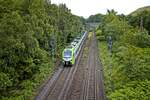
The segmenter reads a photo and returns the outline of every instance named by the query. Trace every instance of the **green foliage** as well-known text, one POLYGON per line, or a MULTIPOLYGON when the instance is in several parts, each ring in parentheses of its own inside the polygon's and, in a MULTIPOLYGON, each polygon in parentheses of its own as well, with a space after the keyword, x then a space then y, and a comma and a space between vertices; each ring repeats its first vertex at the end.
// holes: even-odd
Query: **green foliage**
POLYGON ((149 80, 149 75, 150 71, 149 67, 150 63, 149 64, 150 54, 149 48, 142 49, 144 48, 139 48, 131 46, 129 47, 121 47, 117 48, 119 49, 115 55, 113 55, 113 58, 110 57, 109 52, 107 49, 107 45, 105 42, 101 42, 99 45, 100 49, 100 54, 102 63, 104 67, 104 71, 105 87, 108 98, 108 99, 113 100, 120 100, 133 99, 138 100, 138 98, 142 99, 147 100, 150 98, 149 80), (111 64, 112 67, 110 67, 110 64, 111 64), (112 63, 108 63, 109 62, 110 62, 112 63))
POLYGON ((69 9, 63 4, 58 5, 52 4, 47 0, 0 0, 0 99, 27 99, 27 97, 31 96, 34 91, 33 91, 45 78, 48 74, 52 72, 53 67, 51 63, 54 62, 51 59, 53 55, 57 55, 55 59, 58 59, 61 55, 62 50, 71 39, 78 35, 81 31, 84 23, 84 19, 80 17, 73 15, 69 9), (34 78, 37 79, 38 80, 34 80, 34 78), (14 98, 10 97, 14 96, 14 98))
POLYGON ((143 48, 150 47, 150 36, 146 33, 148 32, 130 32, 126 33, 126 34, 122 36, 122 39, 124 43, 128 43, 128 44, 143 48))
POLYGON ((105 37, 109 36, 113 36, 111 37, 115 40, 119 40, 120 39, 120 35, 122 35, 126 33, 126 32, 130 27, 124 19, 119 18, 116 14, 116 12, 112 10, 113 11, 108 11, 107 15, 105 16, 104 17, 103 25, 102 30, 105 37))
POLYGON ((140 80, 149 79, 150 67, 149 69, 150 62, 149 64, 148 59, 150 59, 150 51, 149 51, 150 49, 143 49, 131 46, 127 46, 129 47, 126 47, 126 49, 120 49, 120 50, 116 55, 118 58, 118 62, 122 63, 123 67, 122 65, 122 69, 125 75, 131 80, 140 80))
POLYGON ((131 25, 135 26, 136 27, 140 27, 140 23, 142 23, 143 27, 148 30, 148 31, 150 35, 150 27, 149 29, 150 23, 150 6, 145 7, 141 8, 140 8, 135 11, 128 16, 130 18, 128 18, 131 25))
POLYGON ((150 98, 150 81, 144 80, 146 81, 139 81, 141 82, 135 81, 134 81, 130 83, 129 83, 121 89, 117 90, 109 96, 109 99, 112 100, 129 100, 127 99, 132 100, 142 100, 140 99, 145 100, 149 100, 150 98))
POLYGON ((92 15, 85 21, 88 23, 92 23, 90 22, 94 23, 93 22, 97 23, 102 21, 102 19, 103 15, 101 14, 97 14, 96 15, 92 15))
POLYGON ((115 11, 111 10, 113 11, 108 11, 108 15, 104 16, 104 21, 102 26, 97 29, 98 30, 103 30, 102 31, 101 35, 97 30, 98 33, 97 37, 101 36, 105 36, 106 37, 111 35, 113 39, 112 54, 110 57, 110 52, 107 47, 109 45, 104 41, 100 41, 100 46, 99 44, 100 50, 100 54, 102 63, 104 67, 104 72, 105 84, 106 92, 108 99, 113 100, 149 100, 150 98, 149 80, 150 80, 149 75, 150 77, 150 61, 149 63, 150 55, 150 37, 148 34, 147 30, 143 29, 142 31, 140 28, 129 25, 127 21, 125 15, 124 17, 118 16, 116 15, 115 11))
POLYGON ((96 36, 98 40, 103 41, 105 41, 106 40, 104 35, 103 35, 101 30, 97 30, 96 32, 96 36))
POLYGON ((96 32, 96 36, 101 36, 102 32, 101 30, 97 30, 96 32))
POLYGON ((2 72, 0 74, 0 91, 2 91, 6 90, 7 87, 12 86, 12 84, 11 80, 10 80, 8 75, 2 72))

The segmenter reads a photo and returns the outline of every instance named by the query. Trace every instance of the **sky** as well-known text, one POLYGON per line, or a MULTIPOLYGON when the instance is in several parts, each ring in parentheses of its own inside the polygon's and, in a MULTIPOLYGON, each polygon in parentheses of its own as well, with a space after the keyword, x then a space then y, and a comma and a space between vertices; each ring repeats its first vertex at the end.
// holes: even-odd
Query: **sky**
POLYGON ((126 15, 141 7, 148 6, 150 6, 150 0, 51 0, 51 2, 56 4, 65 3, 70 10, 71 8, 71 12, 76 15, 81 16, 85 17, 83 18, 87 18, 91 15, 93 15, 99 13, 106 14, 108 8, 109 9, 113 9, 119 13, 117 14, 124 14, 126 15))

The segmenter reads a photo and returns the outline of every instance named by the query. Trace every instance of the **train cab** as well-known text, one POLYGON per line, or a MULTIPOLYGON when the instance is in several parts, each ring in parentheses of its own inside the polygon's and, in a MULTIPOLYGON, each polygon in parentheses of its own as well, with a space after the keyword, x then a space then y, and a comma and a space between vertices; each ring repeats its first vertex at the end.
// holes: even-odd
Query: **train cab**
POLYGON ((74 55, 73 48, 68 48, 64 49, 62 56, 63 54, 63 63, 65 66, 68 65, 73 65, 74 63, 74 55))

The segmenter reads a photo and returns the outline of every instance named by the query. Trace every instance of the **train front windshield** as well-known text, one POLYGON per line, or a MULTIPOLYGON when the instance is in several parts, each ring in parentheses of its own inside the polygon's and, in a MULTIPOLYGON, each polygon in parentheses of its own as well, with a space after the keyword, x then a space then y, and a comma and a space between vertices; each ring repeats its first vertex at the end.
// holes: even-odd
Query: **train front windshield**
POLYGON ((72 51, 70 50, 66 50, 64 53, 64 58, 70 58, 72 55, 72 51))

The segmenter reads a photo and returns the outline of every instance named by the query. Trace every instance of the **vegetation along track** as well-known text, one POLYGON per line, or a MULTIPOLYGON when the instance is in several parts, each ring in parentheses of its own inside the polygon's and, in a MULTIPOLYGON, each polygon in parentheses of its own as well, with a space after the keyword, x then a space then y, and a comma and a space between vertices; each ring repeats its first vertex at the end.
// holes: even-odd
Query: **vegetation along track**
POLYGON ((99 62, 97 45, 96 38, 94 32, 93 34, 91 33, 90 37, 86 40, 79 55, 78 60, 74 66, 70 67, 60 67, 56 73, 54 75, 47 83, 43 88, 44 89, 40 92, 36 98, 36 100, 105 100, 104 90, 101 66, 100 62, 99 62))

